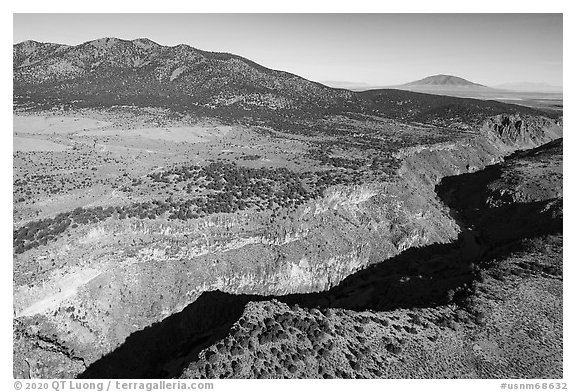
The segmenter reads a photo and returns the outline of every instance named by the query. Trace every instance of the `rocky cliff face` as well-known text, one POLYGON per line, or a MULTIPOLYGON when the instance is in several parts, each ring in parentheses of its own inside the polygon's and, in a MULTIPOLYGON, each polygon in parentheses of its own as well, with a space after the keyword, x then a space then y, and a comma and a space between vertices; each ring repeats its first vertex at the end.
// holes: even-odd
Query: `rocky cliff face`
POLYGON ((351 275, 329 291, 279 296, 240 295, 213 291, 203 293, 194 303, 156 325, 131 335, 122 347, 89 367, 81 378, 118 377, 258 378, 407 377, 446 378, 472 376, 484 378, 518 376, 551 377, 561 373, 561 292, 562 261, 561 257, 562 207, 562 139, 507 157, 505 161, 476 172, 444 178, 436 187, 437 195, 453 209, 463 230, 457 241, 414 248, 351 275), (278 301, 285 310, 276 313, 278 301), (507 291, 504 302, 500 296, 501 291, 507 291), (492 347, 507 347, 498 352, 492 347), (557 350, 550 356, 550 346, 557 350), (502 311, 508 318, 501 319, 502 311))
POLYGON ((79 263, 63 268, 35 285, 16 285, 14 290, 15 316, 15 369, 30 369, 16 377, 73 377, 99 358, 120 346, 129 335, 180 311, 207 291, 218 290, 230 293, 269 295, 312 292, 326 290, 336 285, 349 275, 371 264, 383 262, 409 248, 454 241, 460 230, 449 210, 436 196, 434 187, 443 177, 475 171, 500 161, 514 150, 530 148, 562 136, 561 124, 547 119, 497 116, 486 121, 480 132, 458 142, 408 148, 398 153, 402 161, 396 181, 329 188, 322 198, 305 203, 292 213, 281 211, 273 216, 269 212, 216 215, 183 223, 131 220, 121 222, 107 221, 87 226, 79 232, 78 245, 72 249, 63 238, 53 250, 69 258, 74 255, 79 263), (121 242, 134 244, 130 247, 118 249, 121 242))
POLYGON ((562 117, 552 122, 548 119, 540 117, 522 117, 518 115, 499 115, 490 118, 483 123, 482 130, 483 134, 493 143, 502 143, 512 150, 532 148, 539 146, 549 141, 562 136, 562 128, 563 122, 562 117))

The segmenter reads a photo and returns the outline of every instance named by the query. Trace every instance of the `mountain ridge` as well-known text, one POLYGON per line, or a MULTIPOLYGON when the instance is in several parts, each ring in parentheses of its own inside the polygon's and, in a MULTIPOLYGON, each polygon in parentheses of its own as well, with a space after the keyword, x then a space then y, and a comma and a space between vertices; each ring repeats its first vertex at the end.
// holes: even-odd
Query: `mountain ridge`
MULTIPOLYGON (((60 48, 61 50, 56 53, 49 53, 48 57, 59 55, 61 51, 79 49, 90 45, 97 48, 116 48, 120 45, 133 45, 145 51, 150 51, 150 49, 157 49, 163 52, 170 52, 178 54, 191 53, 195 52, 213 59, 220 59, 224 60, 237 59, 247 63, 261 70, 270 72, 276 72, 306 80, 311 83, 325 87, 332 88, 319 82, 311 81, 291 73, 266 67, 251 60, 235 54, 227 52, 218 52, 199 49, 190 45, 182 43, 173 46, 161 45, 150 39, 145 37, 128 40, 112 37, 105 37, 87 41, 77 45, 70 45, 47 42, 40 42, 32 40, 27 40, 13 45, 13 49, 15 54, 19 52, 33 52, 25 49, 31 47, 35 48, 42 47, 60 48)), ((32 63, 23 64, 23 61, 15 59, 13 66, 14 69, 32 65, 32 63)), ((152 58, 161 54, 160 53, 151 54, 152 58)))
MULTIPOLYGON (((481 121, 483 116, 505 113, 544 114, 525 107, 478 100, 473 104, 479 111, 472 116, 465 108, 469 103, 459 98, 442 98, 437 95, 400 94, 398 90, 411 90, 411 88, 385 89, 377 91, 355 92, 347 89, 330 87, 285 71, 271 69, 236 54, 204 51, 185 44, 163 46, 147 38, 128 40, 110 37, 104 37, 73 46, 27 41, 13 45, 13 61, 14 103, 39 109, 58 107, 106 107, 117 106, 162 107, 178 112, 218 118, 228 121, 237 122, 243 119, 252 123, 274 125, 289 131, 302 132, 302 128, 309 128, 304 119, 336 114, 377 115, 400 120, 430 122, 447 126, 454 122, 467 123, 481 121), (410 105, 403 105, 405 98, 410 98, 410 105)), ((453 83, 456 77, 449 77, 443 83, 453 83)), ((437 91, 421 91, 433 94, 437 91)))
POLYGON ((208 108, 227 106, 239 106, 243 109, 259 106, 266 109, 292 109, 305 106, 320 108, 355 102, 354 93, 343 89, 334 89, 287 72, 271 69, 235 54, 205 51, 183 44, 170 47, 157 44, 153 41, 141 38, 130 41, 113 38, 101 38, 73 46, 64 46, 49 43, 39 44, 22 43, 14 45, 14 94, 27 95, 38 93, 52 97, 69 96, 68 101, 79 100, 83 97, 98 98, 99 102, 128 101, 138 101, 146 97, 160 97, 208 108))

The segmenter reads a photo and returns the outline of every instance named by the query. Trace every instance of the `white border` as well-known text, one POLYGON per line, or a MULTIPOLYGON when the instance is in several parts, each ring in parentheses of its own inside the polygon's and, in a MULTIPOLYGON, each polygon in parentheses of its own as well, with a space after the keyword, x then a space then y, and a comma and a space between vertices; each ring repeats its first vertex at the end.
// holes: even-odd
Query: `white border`
MULTIPOLYGON (((0 183, 6 186, 2 193, 1 230, 3 262, 1 266, 2 285, 0 314, 4 315, 0 329, 2 364, 0 376, 4 390, 12 390, 12 271, 12 193, 11 189, 12 177, 12 84, 9 51, 12 46, 12 13, 29 12, 47 13, 60 12, 84 12, 125 13, 142 12, 151 13, 186 12, 226 12, 235 13, 258 12, 333 12, 356 13, 360 12, 411 13, 452 13, 456 12, 479 13, 485 12, 502 13, 564 13, 564 107, 565 151, 569 152, 574 146, 572 131, 573 117, 573 99, 574 76, 569 70, 574 70, 574 42, 570 37, 576 37, 574 29, 576 22, 570 1, 519 1, 483 0, 470 4, 464 1, 405 1, 398 1, 391 4, 379 4, 374 1, 341 1, 324 3, 307 0, 297 0, 278 4, 260 0, 192 2, 171 2, 167 1, 143 2, 121 2, 117 0, 99 0, 94 2, 25 0, 2 6, 3 53, 2 70, 4 75, 2 112, 1 175, 0 183)), ((369 390, 380 390, 384 387, 393 390, 491 391, 500 389, 501 380, 367 380, 361 381, 341 380, 337 381, 301 380, 261 381, 239 380, 230 381, 216 380, 216 390, 269 390, 274 387, 279 390, 329 388, 353 388, 362 382, 361 388, 369 390)), ((573 368, 574 337, 567 331, 575 331, 570 299, 574 298, 574 267, 572 263, 574 252, 571 224, 574 220, 574 207, 573 199, 575 162, 573 154, 565 154, 564 192, 567 197, 565 212, 564 277, 565 281, 564 328, 564 381, 568 382, 568 387, 574 388, 573 368)))

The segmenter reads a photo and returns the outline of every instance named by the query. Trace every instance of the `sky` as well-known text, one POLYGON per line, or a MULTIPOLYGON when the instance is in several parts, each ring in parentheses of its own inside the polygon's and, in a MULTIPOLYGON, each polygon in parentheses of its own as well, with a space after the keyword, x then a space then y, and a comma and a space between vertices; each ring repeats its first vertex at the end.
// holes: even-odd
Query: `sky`
POLYGON ((28 39, 74 45, 102 37, 115 37, 124 39, 149 38, 160 44, 172 46, 182 43, 204 50, 234 53, 271 68, 290 72, 315 81, 335 81, 374 86, 391 86, 416 80, 435 74, 451 74, 478 83, 493 86, 504 83, 529 82, 562 86, 562 46, 563 14, 13 14, 13 42, 18 43, 28 39))

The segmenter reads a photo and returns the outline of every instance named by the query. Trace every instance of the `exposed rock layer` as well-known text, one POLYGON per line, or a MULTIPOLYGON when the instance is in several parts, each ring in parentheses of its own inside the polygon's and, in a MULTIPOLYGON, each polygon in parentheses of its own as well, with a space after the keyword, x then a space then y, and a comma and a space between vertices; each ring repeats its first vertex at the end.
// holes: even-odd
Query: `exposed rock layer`
MULTIPOLYGON (((77 264, 52 276, 49 281, 30 286, 15 287, 15 366, 17 378, 27 376, 23 362, 29 362, 30 373, 37 377, 71 377, 104 355, 119 347, 129 335, 182 310, 205 292, 217 290, 230 293, 261 295, 280 295, 328 290, 358 270, 393 257, 410 248, 439 243, 449 243, 457 239, 460 230, 447 207, 436 197, 435 186, 442 178, 478 170, 497 162, 515 150, 531 148, 561 136, 561 127, 549 119, 497 117, 486 122, 478 134, 471 133, 468 140, 407 149, 399 154, 403 160, 397 181, 389 183, 373 183, 352 187, 339 186, 328 189, 323 198, 309 202, 290 214, 279 214, 273 220, 268 216, 246 214, 213 216, 188 223, 134 222, 130 225, 106 222, 89 227, 75 252, 84 253, 77 264), (115 241, 124 237, 143 243, 127 253, 116 253, 115 241), (75 289, 63 292, 63 286, 75 289)), ((64 255, 71 250, 64 247, 56 251, 64 255)))

